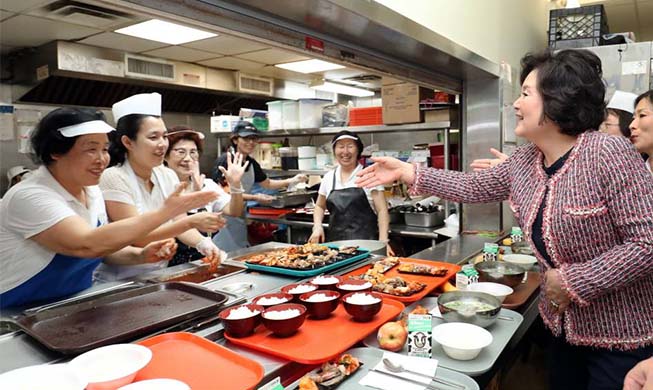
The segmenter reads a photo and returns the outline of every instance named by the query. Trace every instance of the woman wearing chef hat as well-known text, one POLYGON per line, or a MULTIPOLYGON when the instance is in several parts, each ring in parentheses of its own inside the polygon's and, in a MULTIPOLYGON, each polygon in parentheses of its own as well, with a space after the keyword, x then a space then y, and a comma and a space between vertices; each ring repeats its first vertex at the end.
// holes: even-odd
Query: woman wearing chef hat
MULTIPOLYGON (((109 150, 111 157, 111 167, 106 170, 99 183, 105 200, 107 212, 110 220, 117 221, 142 214, 161 207, 169 195, 173 192, 180 182, 175 172, 162 165, 168 148, 167 131, 161 116, 161 95, 157 93, 135 95, 114 104, 112 108, 116 127, 109 150)), ((214 262, 219 262, 223 255, 210 239, 201 235, 198 230, 207 231, 216 231, 224 225, 224 221, 218 213, 205 212, 187 216, 178 216, 133 244, 141 246, 164 237, 174 236, 187 245, 195 248, 205 256, 214 262)), ((166 267, 167 260, 160 263, 125 267, 103 264, 99 270, 99 277, 104 280, 122 279, 166 267)))
POLYGON ((607 106, 607 115, 605 120, 599 127, 599 131, 613 135, 630 137, 630 131, 629 126, 632 119, 635 106, 635 102, 637 95, 632 93, 616 90, 607 106))
POLYGON ((97 185, 104 170, 109 162, 107 133, 114 131, 104 120, 102 113, 86 109, 63 108, 52 111, 42 119, 31 136, 31 143, 34 149, 33 159, 41 166, 26 180, 9 189, 0 206, 0 308, 25 305, 31 302, 53 300, 78 292, 91 286, 93 273, 101 261, 116 264, 138 264, 170 259, 176 247, 172 240, 154 242, 142 248, 129 247, 130 243, 144 236, 170 218, 207 202, 216 197, 215 193, 180 194, 182 187, 166 200, 164 206, 138 217, 108 224, 102 195, 97 185))
POLYGON ((9 187, 11 187, 23 180, 26 176, 31 170, 23 166, 15 166, 10 168, 7 172, 7 176, 9 184, 9 187))

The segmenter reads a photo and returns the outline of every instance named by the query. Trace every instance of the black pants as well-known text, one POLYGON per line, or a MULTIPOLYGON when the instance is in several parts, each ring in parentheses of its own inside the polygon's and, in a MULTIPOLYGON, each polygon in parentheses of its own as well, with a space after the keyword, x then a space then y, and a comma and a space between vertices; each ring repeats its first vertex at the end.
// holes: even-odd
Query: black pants
POLYGON ((549 360, 549 381, 551 390, 622 390, 624 379, 629 370, 633 368, 637 363, 653 356, 653 346, 643 347, 635 350, 625 351, 576 346, 568 344, 563 337, 558 338, 551 336, 551 346, 549 360))

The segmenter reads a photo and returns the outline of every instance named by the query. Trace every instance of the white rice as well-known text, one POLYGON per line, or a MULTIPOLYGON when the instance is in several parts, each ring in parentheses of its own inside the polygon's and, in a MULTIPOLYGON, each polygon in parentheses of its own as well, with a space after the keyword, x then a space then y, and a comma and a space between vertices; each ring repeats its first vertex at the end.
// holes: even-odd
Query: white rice
POLYGON ((229 320, 236 320, 248 318, 256 315, 260 313, 260 311, 256 310, 251 310, 247 307, 243 306, 230 311, 229 315, 226 318, 229 320))
POLYGON ((280 304, 288 302, 289 301, 285 298, 277 297, 263 297, 256 300, 256 304, 261 305, 273 305, 280 304))
POLYGON ((354 293, 346 299, 348 303, 352 304, 361 305, 365 305, 372 304, 376 303, 380 301, 380 299, 371 295, 364 293, 354 293))
POLYGON ((313 282, 311 283, 320 285, 329 284, 334 284, 339 282, 339 278, 332 276, 318 276, 311 281, 313 282))
POLYGON ((372 286, 370 282, 366 282, 368 283, 360 284, 343 284, 339 286, 340 289, 345 290, 354 291, 367 289, 371 287, 372 286))
POLYGON ((291 294, 301 294, 313 291, 317 289, 317 286, 306 284, 302 285, 300 285, 293 288, 289 290, 290 295, 291 294))
POLYGON ((337 298, 335 295, 330 295, 332 296, 322 293, 316 293, 318 294, 314 294, 304 301, 309 302, 324 302, 333 300, 337 298))
POLYGON ((265 312, 263 315, 266 319, 279 320, 287 319, 296 317, 301 314, 300 310, 296 309, 287 309, 285 310, 277 310, 265 312))

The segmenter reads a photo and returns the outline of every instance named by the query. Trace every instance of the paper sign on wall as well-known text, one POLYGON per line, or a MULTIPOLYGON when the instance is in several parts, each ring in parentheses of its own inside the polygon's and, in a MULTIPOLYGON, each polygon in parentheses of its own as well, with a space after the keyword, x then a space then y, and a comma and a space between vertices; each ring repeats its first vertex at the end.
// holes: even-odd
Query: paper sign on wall
POLYGON ((630 75, 645 74, 647 69, 646 61, 642 60, 643 61, 631 61, 622 63, 622 75, 630 75))

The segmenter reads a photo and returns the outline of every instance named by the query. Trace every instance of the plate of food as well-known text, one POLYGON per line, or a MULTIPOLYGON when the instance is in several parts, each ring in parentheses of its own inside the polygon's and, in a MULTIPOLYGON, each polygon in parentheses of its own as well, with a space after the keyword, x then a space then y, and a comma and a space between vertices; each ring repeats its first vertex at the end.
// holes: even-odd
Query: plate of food
POLYGON ((297 390, 333 390, 346 380, 350 378, 360 367, 363 363, 357 358, 349 354, 344 354, 335 360, 327 362, 317 369, 307 374, 300 379, 297 390))
POLYGON ((415 302, 446 282, 461 269, 456 264, 408 258, 387 257, 374 263, 363 266, 342 276, 343 282, 348 278, 367 280, 373 284, 372 291, 382 294, 402 302, 415 302))
POLYGON ((356 247, 341 247, 309 243, 303 245, 277 249, 244 256, 236 259, 244 262, 245 267, 260 271, 302 277, 314 276, 361 260, 369 256, 369 250, 356 247))

